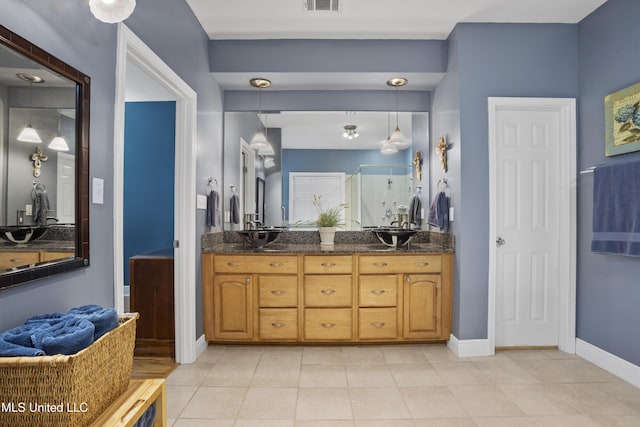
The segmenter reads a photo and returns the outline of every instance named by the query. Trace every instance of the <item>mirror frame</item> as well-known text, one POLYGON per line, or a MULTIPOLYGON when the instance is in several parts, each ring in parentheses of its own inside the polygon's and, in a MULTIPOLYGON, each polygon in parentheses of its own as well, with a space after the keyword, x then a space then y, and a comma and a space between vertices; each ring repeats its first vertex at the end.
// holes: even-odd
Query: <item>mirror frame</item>
POLYGON ((76 253, 73 259, 56 260, 23 268, 18 268, 14 271, 0 273, 0 290, 38 279, 45 278, 70 271, 89 266, 89 168, 90 88, 91 78, 1 25, 0 26, 0 44, 9 48, 76 83, 76 164, 75 187, 75 227, 76 253))

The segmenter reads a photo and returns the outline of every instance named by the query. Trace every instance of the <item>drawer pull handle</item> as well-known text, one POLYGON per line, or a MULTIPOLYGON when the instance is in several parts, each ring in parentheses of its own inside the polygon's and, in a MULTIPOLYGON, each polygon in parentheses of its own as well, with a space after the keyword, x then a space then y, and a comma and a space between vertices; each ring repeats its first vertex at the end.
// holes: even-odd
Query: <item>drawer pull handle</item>
POLYGON ((382 289, 373 289, 375 290, 371 290, 371 293, 378 296, 382 295, 386 293, 386 290, 382 289))
POLYGON ((274 328, 279 329, 285 327, 287 324, 284 322, 273 322, 272 325, 274 328))
POLYGON ((272 267, 278 268, 283 266, 285 264, 281 262, 273 262, 269 264, 272 267))
POLYGON ((417 262, 414 264, 418 267, 425 267, 429 265, 429 262, 417 262))
POLYGON ((321 292, 323 295, 328 296, 332 295, 336 292, 335 289, 325 289, 321 290, 321 292))
POLYGON ((371 326, 373 326, 375 328, 380 329, 384 327, 385 326, 385 322, 371 322, 371 326))
POLYGON ((332 262, 324 262, 326 263, 321 263, 321 266, 328 268, 331 268, 335 266, 336 264, 332 262))
POLYGON ((239 267, 240 265, 240 263, 236 262, 227 262, 227 266, 232 267, 239 267))
POLYGON ((325 328, 330 329, 336 326, 336 324, 334 323, 321 323, 321 326, 325 328))
POLYGON ((286 292, 286 290, 280 289, 278 290, 272 290, 271 293, 276 296, 280 296, 285 294, 286 292))
POLYGON ((23 263, 24 261, 24 259, 20 258, 13 258, 15 259, 10 259, 10 262, 15 263, 23 263))
POLYGON ((385 262, 375 262, 373 265, 376 267, 386 267, 388 264, 385 262))

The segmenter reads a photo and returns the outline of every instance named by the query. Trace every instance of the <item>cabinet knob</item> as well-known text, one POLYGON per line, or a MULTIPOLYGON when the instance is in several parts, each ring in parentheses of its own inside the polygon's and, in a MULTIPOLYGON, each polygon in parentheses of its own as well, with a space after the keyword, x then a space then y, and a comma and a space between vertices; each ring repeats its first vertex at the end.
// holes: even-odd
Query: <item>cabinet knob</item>
POLYGON ((330 262, 323 262, 325 263, 321 263, 321 266, 328 268, 331 268, 335 266, 337 264, 330 262))
POLYGON ((321 326, 325 328, 330 329, 336 326, 336 324, 334 323, 321 323, 321 326))
POLYGON ((335 289, 324 289, 320 291, 323 295, 327 296, 332 295, 336 292, 335 289))
POLYGON ((371 293, 378 296, 382 295, 386 293, 386 290, 382 289, 373 289, 375 290, 371 290, 371 293))
POLYGON ((371 322, 371 326, 373 326, 375 328, 380 329, 384 327, 385 326, 385 322, 371 322))
POLYGON ((286 292, 286 290, 280 289, 278 290, 272 290, 271 293, 276 296, 280 296, 285 294, 286 292))
POLYGON ((285 327, 287 324, 284 322, 273 322, 272 325, 274 328, 279 329, 285 327))

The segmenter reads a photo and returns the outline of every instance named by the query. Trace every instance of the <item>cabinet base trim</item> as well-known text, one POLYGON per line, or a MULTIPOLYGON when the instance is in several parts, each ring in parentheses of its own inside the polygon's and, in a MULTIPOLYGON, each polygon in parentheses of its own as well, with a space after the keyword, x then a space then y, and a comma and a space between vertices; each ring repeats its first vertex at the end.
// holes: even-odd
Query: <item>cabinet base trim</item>
POLYGON ((637 387, 640 387, 640 367, 600 348, 580 339, 576 339, 576 353, 577 355, 637 387))
POLYGON ((459 357, 475 357, 490 356, 494 354, 494 350, 490 347, 488 339, 482 339, 460 340, 451 333, 448 343, 447 341, 447 347, 455 353, 459 357))
POLYGON ((203 333, 196 341, 196 359, 206 350, 209 344, 205 337, 203 333))

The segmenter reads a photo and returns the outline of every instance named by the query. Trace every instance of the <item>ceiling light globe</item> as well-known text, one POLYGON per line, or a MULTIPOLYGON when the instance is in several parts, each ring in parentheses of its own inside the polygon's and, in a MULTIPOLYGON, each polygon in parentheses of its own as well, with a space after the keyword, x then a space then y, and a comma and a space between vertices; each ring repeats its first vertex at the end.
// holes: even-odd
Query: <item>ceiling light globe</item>
POLYGON ((268 143, 267 142, 266 138, 263 132, 260 131, 255 134, 250 143, 250 147, 256 150, 258 150, 266 148, 268 143))
POLYGON ((394 154, 398 152, 398 148, 395 144, 391 142, 389 138, 387 138, 387 139, 383 144, 380 150, 381 154, 394 154))
POLYGON ((390 138, 390 142, 394 144, 398 144, 398 145, 406 143, 406 139, 398 127, 397 126, 395 130, 393 133, 390 138))
POLYGON ((106 23, 116 23, 121 22, 128 18, 134 11, 136 4, 136 0, 89 0, 90 12, 99 20, 106 23))

